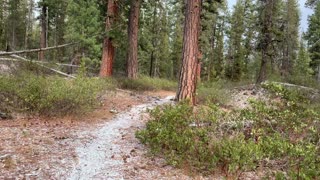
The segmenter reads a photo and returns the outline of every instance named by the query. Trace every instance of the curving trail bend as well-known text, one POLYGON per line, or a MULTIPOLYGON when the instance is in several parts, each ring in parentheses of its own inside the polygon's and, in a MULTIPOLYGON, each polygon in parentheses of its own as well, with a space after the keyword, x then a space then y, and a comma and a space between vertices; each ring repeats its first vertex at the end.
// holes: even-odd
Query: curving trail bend
POLYGON ((77 158, 77 162, 68 176, 67 179, 74 180, 99 179, 129 179, 128 174, 134 178, 134 169, 137 170, 138 166, 130 167, 130 162, 134 161, 135 153, 141 146, 135 138, 134 140, 134 130, 143 126, 145 122, 141 121, 141 116, 147 109, 151 109, 159 105, 170 103, 173 97, 171 96, 164 99, 156 99, 151 103, 135 106, 129 112, 120 113, 110 121, 105 123, 95 130, 91 131, 83 132, 85 134, 89 134, 95 138, 85 144, 83 144, 76 148, 77 158))

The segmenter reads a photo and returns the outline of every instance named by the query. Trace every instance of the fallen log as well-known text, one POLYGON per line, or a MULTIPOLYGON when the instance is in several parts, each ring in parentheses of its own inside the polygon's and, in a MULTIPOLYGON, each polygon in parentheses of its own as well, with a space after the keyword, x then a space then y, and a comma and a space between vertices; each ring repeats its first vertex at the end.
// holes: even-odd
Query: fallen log
MULTIPOLYGON (((16 55, 12 54, 14 55, 10 55, 10 57, 17 59, 22 61, 29 62, 33 63, 39 66, 54 72, 63 76, 70 78, 76 78, 76 77, 65 73, 60 71, 46 66, 40 63, 38 63, 34 61, 30 60, 20 56, 16 55)), ((1 50, 0 53, 2 53, 1 50)))
MULTIPOLYGON (((77 65, 68 64, 60 63, 52 63, 59 66, 62 66, 75 67, 79 68, 81 66, 77 65)), ((21 61, 13 58, 0 58, 0 61, 21 61)), ((32 62, 37 63, 44 64, 48 64, 51 62, 39 61, 33 61, 32 59, 32 62)))
POLYGON ((281 85, 288 87, 292 87, 300 89, 303 89, 316 92, 316 93, 320 93, 320 90, 318 89, 308 87, 299 85, 292 84, 288 83, 276 82, 265 82, 268 83, 273 83, 281 85))
MULTIPOLYGON (((58 74, 71 78, 76 78, 76 77, 65 73, 52 68, 51 68, 39 63, 34 63, 38 65, 39 65, 39 66, 52 71, 58 74)), ((21 57, 17 55, 12 55, 10 56, 27 62, 34 62, 31 60, 29 60, 25 58, 21 57)))
POLYGON ((21 54, 30 53, 37 52, 46 51, 50 50, 57 49, 70 46, 72 45, 79 44, 77 43, 69 43, 67 44, 60 45, 44 48, 33 49, 27 50, 16 51, 8 52, 0 52, 0 56, 5 56, 17 54, 21 54))

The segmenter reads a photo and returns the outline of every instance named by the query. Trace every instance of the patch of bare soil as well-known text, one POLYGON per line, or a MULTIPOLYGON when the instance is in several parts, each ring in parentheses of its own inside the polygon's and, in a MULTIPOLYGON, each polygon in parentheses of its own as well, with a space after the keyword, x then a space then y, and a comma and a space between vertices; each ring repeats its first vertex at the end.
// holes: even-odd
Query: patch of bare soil
POLYGON ((250 105, 249 101, 252 100, 266 100, 268 99, 267 95, 266 90, 262 89, 263 88, 258 88, 254 85, 247 85, 249 86, 245 86, 237 88, 236 88, 232 91, 231 100, 227 105, 230 106, 235 109, 244 109, 248 107, 250 107, 250 105))
POLYGON ((144 92, 143 94, 147 95, 148 96, 159 98, 165 98, 169 96, 175 96, 176 93, 172 91, 158 90, 160 91, 152 91, 144 92))
MULTIPOLYGON (((92 131, 83 131, 84 136, 93 135, 95 138, 83 145, 78 146, 76 150, 78 157, 78 161, 68 179, 121 179, 125 178, 125 172, 130 171, 128 163, 132 158, 137 156, 137 154, 139 143, 134 136, 136 128, 143 125, 145 123, 141 120, 141 116, 147 109, 151 109, 157 105, 170 102, 170 99, 160 99, 153 97, 151 102, 133 107, 129 111, 118 114, 110 121, 103 124, 98 128, 92 131)), ((137 179, 133 177, 129 179, 137 179)), ((134 161, 132 162, 136 163, 138 162, 134 161)))
POLYGON ((132 107, 151 100, 148 96, 119 92, 108 92, 108 94, 100 98, 102 106, 91 113, 84 116, 58 118, 17 116, 12 120, 0 120, 0 179, 63 179, 72 168, 74 163, 77 159, 76 148, 77 143, 85 143, 96 137, 82 136, 81 132, 91 130, 97 128, 100 124, 110 120, 114 116, 118 113, 128 110, 132 107))
POLYGON ((134 134, 137 129, 143 128, 146 122, 145 113, 147 109, 166 102, 171 102, 162 98, 174 95, 174 92, 163 91, 138 94, 128 91, 120 91, 115 92, 109 92, 100 98, 102 106, 91 113, 83 116, 73 116, 61 118, 35 117, 19 115, 12 120, 0 120, 0 179, 109 179, 155 179, 186 179, 190 178, 187 173, 166 165, 165 161, 160 158, 152 158, 148 156, 146 148, 136 139, 134 134))

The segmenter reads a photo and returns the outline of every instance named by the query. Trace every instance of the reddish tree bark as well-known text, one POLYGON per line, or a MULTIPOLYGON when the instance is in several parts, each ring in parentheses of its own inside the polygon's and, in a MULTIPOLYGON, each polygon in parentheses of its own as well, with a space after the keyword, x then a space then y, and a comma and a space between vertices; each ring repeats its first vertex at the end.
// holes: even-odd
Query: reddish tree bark
POLYGON ((140 4, 140 0, 131 0, 130 15, 129 19, 128 34, 129 44, 127 62, 127 77, 132 79, 136 79, 138 75, 138 30, 139 24, 140 4))
MULTIPOLYGON (((41 21, 41 26, 40 43, 40 48, 46 48, 47 46, 47 15, 48 17, 47 10, 47 6, 44 4, 43 6, 42 4, 41 21)), ((41 61, 44 60, 45 56, 45 52, 44 51, 40 51, 38 55, 38 59, 41 61)))
POLYGON ((198 43, 200 30, 200 20, 201 4, 201 0, 187 0, 186 9, 184 28, 183 47, 182 64, 180 72, 179 85, 177 93, 177 100, 179 101, 187 99, 190 100, 190 103, 195 104, 196 87, 198 74, 199 54, 199 47, 198 43))
POLYGON ((201 80, 201 72, 202 64, 200 61, 197 66, 197 81, 200 82, 201 80))
MULTIPOLYGON (((104 39, 103 48, 101 65, 100 70, 100 77, 108 77, 112 76, 112 71, 115 54, 115 48, 113 44, 112 39, 111 37, 105 37, 104 39)), ((115 22, 115 19, 117 15, 118 11, 118 6, 115 0, 108 0, 107 9, 106 25, 105 28, 106 32, 110 31, 112 28, 115 22)))

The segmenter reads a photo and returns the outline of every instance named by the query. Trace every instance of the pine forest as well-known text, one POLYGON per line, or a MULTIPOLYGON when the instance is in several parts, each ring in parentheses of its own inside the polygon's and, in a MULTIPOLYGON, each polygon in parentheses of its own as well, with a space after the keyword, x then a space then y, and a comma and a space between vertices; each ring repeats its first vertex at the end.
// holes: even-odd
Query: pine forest
POLYGON ((320 0, 0 0, 0 179, 217 179, 319 179, 320 175, 320 0))

